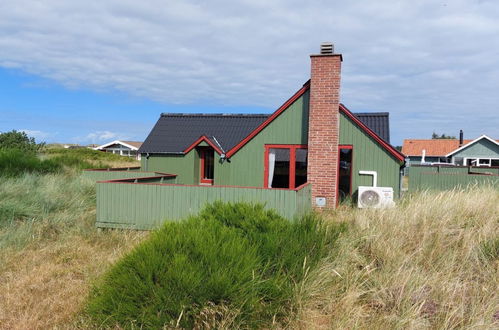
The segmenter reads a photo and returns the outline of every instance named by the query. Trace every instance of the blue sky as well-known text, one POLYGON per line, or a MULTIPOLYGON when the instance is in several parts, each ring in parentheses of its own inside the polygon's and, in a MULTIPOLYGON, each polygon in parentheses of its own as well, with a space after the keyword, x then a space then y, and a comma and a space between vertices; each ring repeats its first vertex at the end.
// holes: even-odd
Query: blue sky
POLYGON ((177 104, 173 105, 137 97, 124 92, 109 90, 94 91, 89 89, 67 88, 51 80, 17 70, 0 68, 0 107, 2 115, 0 122, 0 131, 9 131, 13 129, 25 131, 39 141, 83 144, 108 142, 117 139, 136 141, 143 141, 162 112, 222 112, 265 113, 271 110, 260 107, 240 107, 200 105, 190 104, 177 104))
POLYGON ((310 1, 280 0, 202 1, 152 0, 141 2, 129 0, 102 0, 96 3, 81 0, 67 1, 53 0, 0 2, 0 131, 25 130, 41 141, 71 143, 103 143, 115 139, 141 140, 145 138, 161 112, 270 112, 276 109, 309 78, 310 64, 309 55, 317 52, 321 42, 332 41, 343 56, 341 101, 354 112, 373 111, 390 111, 392 143, 398 145, 406 138, 430 138, 432 131, 455 135, 463 128, 466 138, 474 138, 484 133, 498 139, 499 57, 499 2, 486 0, 422 1, 310 1))

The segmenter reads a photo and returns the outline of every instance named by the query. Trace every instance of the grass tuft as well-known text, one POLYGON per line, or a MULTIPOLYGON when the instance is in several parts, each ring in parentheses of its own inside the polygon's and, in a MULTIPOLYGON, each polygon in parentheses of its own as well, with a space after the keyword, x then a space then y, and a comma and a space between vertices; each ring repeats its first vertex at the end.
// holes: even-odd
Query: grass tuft
POLYGON ((259 205, 215 203, 206 207, 199 215, 178 223, 168 223, 113 267, 96 288, 89 302, 87 310, 98 326, 145 327, 157 328, 175 326, 190 328, 215 322, 214 327, 224 322, 236 327, 250 328, 268 326, 275 322, 284 320, 294 309, 294 295, 296 287, 332 245, 344 228, 343 226, 323 227, 316 217, 309 216, 292 223, 259 205))

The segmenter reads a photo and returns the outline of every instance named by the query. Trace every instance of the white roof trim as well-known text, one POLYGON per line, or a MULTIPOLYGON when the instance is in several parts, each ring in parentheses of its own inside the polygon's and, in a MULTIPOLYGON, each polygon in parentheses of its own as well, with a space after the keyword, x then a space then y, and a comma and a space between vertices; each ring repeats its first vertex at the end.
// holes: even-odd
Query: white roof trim
POLYGON ((94 150, 100 150, 105 148, 114 144, 119 144, 127 147, 133 150, 137 150, 140 149, 136 147, 123 142, 119 140, 115 140, 115 141, 110 142, 100 146, 94 148, 94 150))
POLYGON ((468 143, 453 151, 446 155, 446 157, 449 157, 454 154, 462 150, 479 141, 480 140, 484 139, 484 138, 495 144, 499 146, 499 143, 486 135, 481 135, 481 136, 474 140, 468 143))

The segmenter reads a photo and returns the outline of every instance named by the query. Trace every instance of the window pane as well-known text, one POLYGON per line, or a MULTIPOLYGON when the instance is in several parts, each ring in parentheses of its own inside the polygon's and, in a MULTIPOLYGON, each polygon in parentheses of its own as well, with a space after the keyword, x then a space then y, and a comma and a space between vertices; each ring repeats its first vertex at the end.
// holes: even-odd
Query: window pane
POLYGON ((479 159, 479 165, 489 165, 490 163, 490 159, 479 159))
POLYGON ((340 149, 340 153, 339 178, 339 197, 341 201, 351 194, 351 177, 352 155, 352 149, 340 149))
POLYGON ((308 154, 308 150, 306 149, 296 149, 296 153, 295 182, 295 188, 307 182, 307 168, 308 154))
POLYGON ((204 161, 204 173, 205 179, 213 179, 214 175, 214 154, 213 150, 205 150, 204 153, 205 158, 204 161))
POLYGON ((466 166, 475 166, 479 165, 477 163, 477 159, 467 159, 466 162, 466 166))
POLYGON ((491 162, 491 166, 498 167, 499 167, 499 159, 492 159, 491 162))
MULTIPOLYGON (((270 148, 269 152, 275 154, 275 160, 273 168, 272 182, 268 185, 273 188, 289 188, 290 164, 290 149, 274 148, 270 148)), ((271 167, 271 164, 268 165, 271 167)), ((271 168, 268 169, 271 171, 271 168)))

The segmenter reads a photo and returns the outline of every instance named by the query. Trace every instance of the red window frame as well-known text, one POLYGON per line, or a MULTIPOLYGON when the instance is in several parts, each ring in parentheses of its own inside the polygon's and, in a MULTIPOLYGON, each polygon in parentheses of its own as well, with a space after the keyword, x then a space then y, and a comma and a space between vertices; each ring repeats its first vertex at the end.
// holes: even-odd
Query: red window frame
POLYGON ((289 186, 290 187, 286 188, 291 190, 296 189, 295 185, 296 167, 296 149, 308 149, 308 145, 297 145, 275 144, 270 144, 263 146, 265 147, 264 160, 264 187, 268 189, 268 159, 269 149, 290 149, 290 165, 289 182, 289 186))
POLYGON ((205 162, 206 154, 209 152, 213 153, 213 158, 214 156, 214 149, 209 147, 200 147, 198 148, 200 159, 200 183, 207 184, 213 184, 213 179, 208 179, 206 178, 205 167, 205 162))
POLYGON ((340 171, 340 157, 341 149, 343 149, 352 150, 352 154, 351 157, 352 157, 350 169, 350 189, 349 193, 350 197, 352 194, 352 190, 353 174, 352 176, 353 171, 354 157, 353 153, 354 153, 353 149, 353 145, 339 145, 338 148, 337 172, 336 189, 336 204, 339 205, 339 183, 340 175, 339 177, 340 171))

